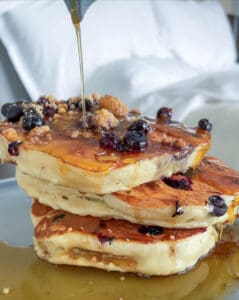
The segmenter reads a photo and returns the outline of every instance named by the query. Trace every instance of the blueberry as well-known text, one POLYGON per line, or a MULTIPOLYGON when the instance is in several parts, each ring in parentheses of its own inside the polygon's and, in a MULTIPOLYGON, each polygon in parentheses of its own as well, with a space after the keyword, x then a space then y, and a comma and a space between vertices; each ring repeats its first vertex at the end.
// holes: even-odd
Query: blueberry
POLYGON ((172 108, 164 107, 163 107, 159 109, 157 113, 157 118, 159 121, 166 122, 170 122, 170 121, 172 117, 172 108))
POLYGON ((21 144, 21 142, 17 141, 13 141, 15 142, 11 142, 8 146, 8 153, 12 156, 18 156, 19 154, 19 144, 21 144))
POLYGON ((59 220, 64 218, 65 217, 65 213, 61 213, 63 214, 55 215, 52 219, 52 223, 57 223, 58 221, 59 220))
POLYGON ((91 130, 97 129, 97 127, 94 121, 93 116, 86 116, 86 118, 84 124, 82 119, 81 119, 78 124, 80 129, 93 129, 91 130))
POLYGON ((149 129, 149 124, 144 120, 138 120, 134 122, 128 127, 128 131, 135 131, 147 133, 149 129))
POLYGON ((1 109, 1 113, 6 117, 9 122, 18 122, 23 114, 23 109, 22 102, 18 103, 7 103, 3 105, 1 109))
POLYGON ((11 103, 6 103, 2 105, 1 110, 2 115, 6 116, 7 113, 9 109, 13 104, 11 103))
POLYGON ((52 107, 48 106, 45 106, 43 109, 43 113, 44 117, 49 118, 54 116, 57 111, 57 108, 52 107))
POLYGON ((221 196, 215 195, 211 195, 208 200, 212 215, 219 216, 220 216, 224 215, 227 211, 228 208, 224 200, 221 196))
POLYGON ((142 132, 130 131, 126 133, 123 140, 127 150, 131 152, 142 152, 146 150, 148 142, 147 141, 147 136, 142 132))
POLYGON ((39 104, 43 106, 45 106, 50 103, 49 99, 43 96, 41 97, 37 100, 37 104, 39 104))
POLYGON ((29 108, 25 113, 23 117, 22 124, 23 129, 28 130, 30 130, 36 127, 39 127, 43 125, 44 123, 44 122, 40 115, 34 108, 29 108))
POLYGON ((99 234, 98 232, 97 237, 101 244, 108 242, 109 242, 110 246, 115 238, 114 236, 111 237, 103 235, 100 233, 99 234))
POLYGON ((190 190, 191 188, 192 181, 191 180, 189 177, 181 175, 174 175, 170 177, 166 177, 162 179, 165 183, 171 187, 178 189, 190 190))
POLYGON ((124 143, 121 142, 117 143, 116 148, 116 149, 118 152, 122 152, 126 151, 126 147, 124 143))
POLYGON ((104 132, 102 136, 99 141, 100 146, 107 149, 114 150, 116 149, 118 144, 121 143, 121 142, 118 136, 114 133, 110 131, 106 131, 108 132, 104 132))
POLYGON ((75 103, 69 103, 68 101, 67 106, 68 104, 68 109, 72 111, 75 111, 79 109, 79 105, 75 103))
POLYGON ((81 103, 77 102, 72 102, 68 100, 64 103, 66 103, 68 107, 68 110, 73 111, 77 111, 82 109, 82 107, 81 103))
POLYGON ((89 100, 90 99, 85 99, 85 110, 88 112, 92 112, 94 108, 94 106, 93 101, 89 100))
POLYGON ((213 127, 212 123, 210 123, 208 119, 201 119, 198 123, 198 127, 209 132, 211 131, 213 127))
POLYGON ((138 228, 138 232, 142 234, 147 234, 152 236, 157 235, 163 234, 164 233, 164 229, 163 228, 159 226, 146 225, 142 225, 138 228))

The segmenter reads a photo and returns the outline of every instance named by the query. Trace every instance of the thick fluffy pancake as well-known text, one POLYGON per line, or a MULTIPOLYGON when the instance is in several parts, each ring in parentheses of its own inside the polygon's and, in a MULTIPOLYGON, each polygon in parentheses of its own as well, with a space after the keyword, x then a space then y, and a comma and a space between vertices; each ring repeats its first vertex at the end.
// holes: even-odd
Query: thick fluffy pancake
MULTIPOLYGON (((187 128, 179 123, 159 124, 154 120, 147 121, 150 126, 147 136, 147 147, 142 151, 112 151, 101 147, 99 141, 105 129, 100 127, 96 130, 83 130, 79 123, 81 112, 67 112, 54 118, 44 119, 44 126, 36 127, 29 131, 23 129, 21 121, 16 123, 0 122, 0 160, 16 163, 21 171, 39 179, 47 179, 53 183, 77 189, 83 192, 102 194, 123 190, 129 190, 137 185, 155 180, 163 176, 169 176, 175 172, 184 171, 199 164, 205 153, 210 147, 211 136, 209 132, 196 128, 187 128), (18 147, 19 155, 9 155, 8 151, 9 143, 16 141, 23 142, 18 147)), ((110 129, 112 134, 117 134, 123 141, 129 127, 137 117, 130 115, 119 118, 117 127, 110 129)))
POLYGON ((217 239, 217 234, 213 227, 192 229, 170 229, 158 227, 151 229, 151 233, 147 233, 150 227, 130 223, 126 221, 109 219, 105 220, 88 216, 83 217, 75 215, 62 211, 54 211, 35 202, 32 208, 32 217, 35 224, 35 249, 40 257, 52 263, 94 267, 104 269, 110 271, 133 272, 152 275, 167 275, 184 271, 194 266, 200 257, 205 256, 214 246, 217 239))
POLYGON ((235 217, 238 212, 239 201, 238 197, 239 189, 239 174, 221 163, 221 162, 214 158, 205 158, 199 168, 195 170, 191 176, 191 189, 187 190, 174 188, 168 185, 161 180, 141 185, 127 192, 117 192, 112 194, 100 195, 89 193, 84 194, 75 189, 53 184, 46 180, 41 180, 25 174, 17 169, 16 175, 19 186, 28 193, 30 197, 37 199, 43 204, 48 205, 55 209, 61 209, 79 215, 89 215, 99 217, 122 219, 135 223, 152 224, 165 227, 176 228, 189 228, 204 227, 216 223, 233 222, 235 217), (224 200, 228 208, 223 215, 219 216, 213 214, 211 205, 208 200, 211 195, 220 195, 224 200), (225 186, 221 186, 221 182, 227 182, 225 186), (178 204, 179 214, 175 212, 178 204), (207 178, 211 179, 207 184, 207 178))

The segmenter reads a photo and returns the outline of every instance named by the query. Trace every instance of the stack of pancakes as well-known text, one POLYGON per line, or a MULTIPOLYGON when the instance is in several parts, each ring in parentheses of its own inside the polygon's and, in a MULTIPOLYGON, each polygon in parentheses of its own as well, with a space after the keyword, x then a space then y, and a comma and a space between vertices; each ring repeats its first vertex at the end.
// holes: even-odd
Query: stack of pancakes
POLYGON ((40 97, 37 102, 18 102, 14 104, 7 103, 2 108, 2 112, 6 119, 0 123, 0 159, 4 162, 11 162, 17 164, 16 175, 18 184, 33 200, 31 214, 34 227, 34 246, 38 256, 52 263, 95 267, 103 269, 154 275, 165 275, 182 272, 192 267, 215 246, 220 234, 219 230, 224 224, 233 222, 236 217, 239 203, 239 174, 223 164, 216 158, 204 157, 210 146, 211 140, 209 121, 202 120, 196 128, 188 128, 181 124, 171 120, 171 110, 164 108, 159 110, 156 119, 150 119, 143 116, 137 111, 130 111, 117 97, 92 95, 86 99, 86 119, 83 119, 80 98, 72 98, 67 101, 59 101, 52 97, 40 97))

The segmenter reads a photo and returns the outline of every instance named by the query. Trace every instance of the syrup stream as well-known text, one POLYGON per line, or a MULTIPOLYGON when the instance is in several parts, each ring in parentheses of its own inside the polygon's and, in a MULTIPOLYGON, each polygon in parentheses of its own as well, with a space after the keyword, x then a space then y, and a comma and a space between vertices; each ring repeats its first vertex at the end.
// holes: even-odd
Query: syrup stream
POLYGON ((84 82, 84 75, 83 64, 82 45, 81 34, 80 21, 77 14, 76 7, 76 0, 72 0, 71 3, 71 16, 73 24, 75 28, 77 40, 78 54, 79 59, 80 75, 80 85, 82 104, 82 108, 83 124, 83 128, 85 128, 86 111, 85 106, 85 101, 84 82))

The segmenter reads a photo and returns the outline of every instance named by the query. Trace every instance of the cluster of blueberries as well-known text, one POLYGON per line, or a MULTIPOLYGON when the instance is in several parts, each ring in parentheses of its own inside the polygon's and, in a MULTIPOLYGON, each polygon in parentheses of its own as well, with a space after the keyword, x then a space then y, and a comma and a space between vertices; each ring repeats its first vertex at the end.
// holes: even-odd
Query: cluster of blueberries
POLYGON ((145 151, 148 142, 147 139, 147 133, 149 129, 149 124, 144 120, 141 120, 141 119, 134 122, 128 127, 127 132, 123 138, 123 140, 121 140, 117 134, 111 131, 106 131, 102 133, 102 136, 99 141, 101 147, 106 149, 115 150, 119 152, 129 151, 132 152, 138 152, 145 151))
MULTIPOLYGON (((119 152, 123 152, 127 151, 132 152, 142 152, 146 150, 148 143, 147 136, 150 126, 145 120, 139 119, 134 122, 127 128, 127 132, 122 141, 117 134, 111 131, 103 132, 102 136, 100 139, 100 146, 106 149, 115 150, 119 152)), ((165 123, 169 123, 172 117, 172 108, 163 107, 158 110, 157 115, 157 119, 165 123)))
POLYGON ((19 102, 11 103, 7 103, 3 105, 1 109, 1 113, 5 116, 8 121, 11 122, 15 123, 19 121, 21 117, 23 117, 22 121, 22 125, 23 129, 28 130, 28 131, 36 127, 42 126, 44 124, 44 120, 43 119, 38 112, 34 108, 30 108, 24 111, 24 107, 23 104, 27 102, 23 101, 17 101, 19 102))

